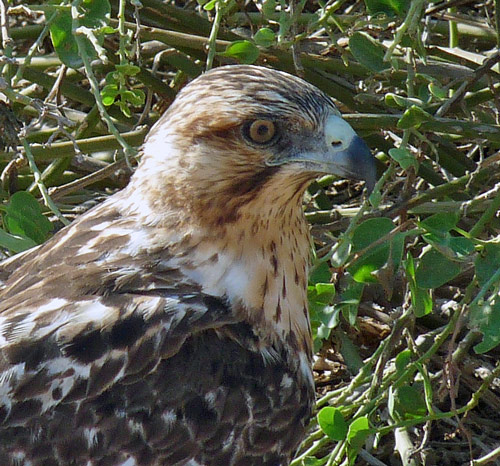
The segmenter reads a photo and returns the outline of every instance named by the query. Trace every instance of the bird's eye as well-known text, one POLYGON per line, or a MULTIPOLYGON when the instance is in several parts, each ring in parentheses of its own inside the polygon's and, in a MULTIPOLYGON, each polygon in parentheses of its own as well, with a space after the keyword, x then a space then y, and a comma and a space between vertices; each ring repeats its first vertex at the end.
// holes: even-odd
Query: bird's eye
POLYGON ((252 142, 258 144, 266 144, 272 141, 276 134, 276 127, 275 123, 269 120, 259 119, 254 121, 248 126, 247 125, 246 135, 250 140, 252 142))

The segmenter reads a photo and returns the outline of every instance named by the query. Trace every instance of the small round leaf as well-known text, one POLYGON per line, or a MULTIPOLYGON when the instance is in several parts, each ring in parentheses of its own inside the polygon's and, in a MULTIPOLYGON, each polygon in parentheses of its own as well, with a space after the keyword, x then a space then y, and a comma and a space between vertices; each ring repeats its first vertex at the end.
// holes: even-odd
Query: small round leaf
POLYGON ((341 411, 334 407, 324 407, 319 412, 317 416, 318 423, 325 434, 331 439, 337 441, 345 440, 348 429, 348 426, 342 415, 341 411))

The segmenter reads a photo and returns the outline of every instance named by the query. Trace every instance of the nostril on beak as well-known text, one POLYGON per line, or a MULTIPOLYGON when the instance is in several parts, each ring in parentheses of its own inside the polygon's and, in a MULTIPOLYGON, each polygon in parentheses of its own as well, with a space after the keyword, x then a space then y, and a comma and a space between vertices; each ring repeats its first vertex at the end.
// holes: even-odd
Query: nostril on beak
POLYGON ((336 140, 331 142, 331 146, 335 149, 341 149, 342 147, 342 142, 338 140, 336 140))

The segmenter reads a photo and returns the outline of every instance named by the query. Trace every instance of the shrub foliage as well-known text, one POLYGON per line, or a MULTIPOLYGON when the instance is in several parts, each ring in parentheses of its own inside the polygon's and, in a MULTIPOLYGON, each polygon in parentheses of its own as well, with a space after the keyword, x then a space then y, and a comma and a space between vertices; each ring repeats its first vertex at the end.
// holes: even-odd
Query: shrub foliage
POLYGON ((500 336, 500 127, 499 34, 500 2, 399 0, 334 1, 232 0, 164 1, 152 0, 67 0, 38 4, 2 3, 3 54, 0 58, 0 129, 1 213, 0 247, 6 257, 40 243, 101 197, 125 185, 136 162, 139 147, 148 129, 187 81, 211 67, 229 63, 254 63, 298 74, 328 93, 377 155, 380 179, 369 198, 359 184, 323 177, 308 190, 306 210, 315 238, 315 253, 309 288, 310 308, 316 354, 315 364, 318 398, 316 418, 292 465, 398 464, 484 464, 500 455, 500 367, 498 363, 500 336))

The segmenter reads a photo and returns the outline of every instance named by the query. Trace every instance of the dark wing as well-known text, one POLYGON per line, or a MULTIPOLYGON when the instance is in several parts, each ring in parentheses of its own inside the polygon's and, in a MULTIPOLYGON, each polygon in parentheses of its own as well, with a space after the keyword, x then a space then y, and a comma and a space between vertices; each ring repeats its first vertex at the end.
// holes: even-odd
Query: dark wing
MULTIPOLYGON (((96 218, 87 215, 75 226, 58 235, 31 255, 20 259, 0 294, 0 464, 74 464, 145 465, 199 464, 204 465, 285 465, 303 435, 305 421, 309 414, 312 392, 305 382, 297 384, 297 377, 278 348, 273 361, 266 361, 259 350, 257 337, 249 324, 239 321, 222 298, 205 295, 178 270, 164 267, 164 258, 149 253, 148 258, 124 256, 102 268, 94 255, 106 253, 82 248, 96 218)), ((111 243, 105 249, 111 254, 111 243)))

